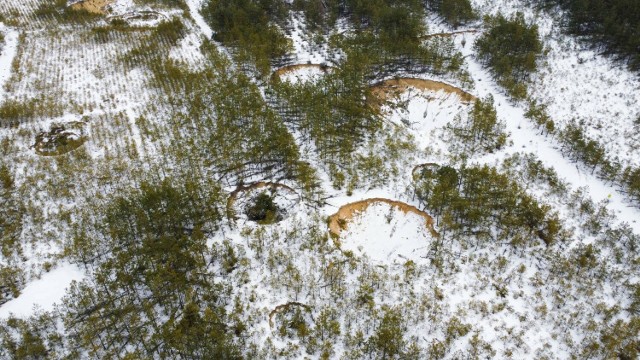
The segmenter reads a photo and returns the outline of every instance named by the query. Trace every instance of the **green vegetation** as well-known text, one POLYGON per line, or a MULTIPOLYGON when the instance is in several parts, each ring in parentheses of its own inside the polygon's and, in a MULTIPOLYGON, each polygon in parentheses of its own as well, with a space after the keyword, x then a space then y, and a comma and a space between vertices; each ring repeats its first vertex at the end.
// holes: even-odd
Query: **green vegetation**
POLYGON ((313 180, 313 174, 306 164, 299 161, 299 153, 293 138, 278 115, 266 104, 257 87, 247 76, 239 72, 229 71, 230 66, 213 48, 208 51, 211 61, 210 66, 203 70, 193 71, 175 62, 159 59, 153 64, 155 86, 170 93, 179 93, 184 95, 168 99, 173 112, 167 117, 176 136, 169 155, 177 158, 178 162, 191 167, 204 166, 215 171, 219 179, 236 180, 248 178, 255 175, 267 176, 269 174, 276 178, 300 178, 311 188, 313 180))
POLYGON ((22 226, 22 215, 24 211, 17 194, 12 174, 9 168, 4 164, 0 163, 0 198, 2 205, 0 209, 0 242, 2 257, 8 259, 15 255, 21 254, 21 247, 18 241, 22 226))
POLYGON ((370 136, 376 133, 381 127, 381 118, 367 102, 370 92, 361 70, 354 64, 355 68, 347 66, 335 70, 316 83, 310 82, 299 85, 294 85, 287 83, 277 83, 272 87, 281 102, 277 106, 285 121, 296 129, 301 131, 306 139, 313 141, 321 159, 329 165, 333 164, 336 168, 344 168, 353 162, 354 151, 370 136))
POLYGON ((606 1, 594 0, 534 0, 533 2, 539 4, 553 12, 556 5, 566 11, 564 19, 566 29, 571 33, 589 38, 594 48, 625 63, 633 70, 640 70, 640 29, 637 25, 640 21, 640 3, 634 0, 610 0, 606 1))
POLYGON ((340 8, 343 3, 339 0, 293 0, 293 7, 294 10, 303 12, 306 24, 311 31, 320 31, 334 26, 340 13, 340 8))
POLYGON ((22 119, 26 118, 33 117, 35 112, 36 100, 25 103, 21 103, 14 101, 10 101, 4 102, 0 108, 0 119, 2 119, 2 127, 16 126, 22 119))
POLYGON ((514 98, 521 99, 526 98, 526 87, 523 83, 532 72, 536 71, 537 67, 536 62, 542 51, 542 44, 539 38, 537 24, 527 24, 522 13, 518 13, 510 18, 506 18, 500 14, 494 17, 486 17, 485 20, 488 30, 476 40, 475 47, 480 58, 486 66, 490 67, 498 82, 506 88, 514 98))
POLYGON ((45 313, 33 317, 33 321, 31 321, 15 318, 9 318, 0 325, 0 357, 14 359, 53 359, 62 357, 62 337, 57 331, 57 318, 45 313))
POLYGON ((281 218, 280 211, 281 211, 274 202, 272 197, 264 191, 256 196, 245 210, 247 216, 249 220, 258 222, 262 224, 268 224, 276 222, 281 218))
POLYGON ((270 61, 283 56, 289 51, 291 45, 278 25, 283 23, 287 15, 284 0, 209 0, 204 5, 202 9, 203 16, 215 32, 214 38, 224 44, 233 48, 236 53, 236 60, 241 63, 254 65, 260 74, 264 76, 270 74, 270 61))
POLYGON ((425 0, 429 9, 438 12, 439 15, 443 17, 446 22, 456 28, 478 18, 474 11, 469 0, 425 0))
POLYGON ((232 328, 228 321, 224 307, 226 297, 224 286, 215 282, 209 265, 221 261, 206 245, 206 234, 215 229, 221 218, 219 189, 205 191, 196 184, 175 185, 177 181, 166 179, 160 183, 141 183, 140 189, 127 196, 115 198, 108 204, 104 216, 96 219, 100 239, 87 246, 85 234, 80 232, 71 251, 77 257, 96 264, 95 276, 90 283, 79 284, 73 288, 66 304, 65 324, 68 328, 75 349, 85 351, 92 357, 115 357, 123 355, 133 357, 239 358, 239 351, 231 340, 232 328))
POLYGON ((158 36, 168 40, 171 45, 176 45, 180 39, 182 39, 186 34, 186 28, 182 21, 178 17, 174 17, 169 21, 164 21, 160 22, 154 30, 156 36, 158 36))
POLYGON ((23 225, 24 207, 21 202, 16 191, 13 175, 8 167, 4 164, 0 163, 0 262, 0 304, 1 304, 12 298, 17 297, 24 283, 24 274, 22 269, 16 265, 20 265, 20 259, 22 255, 22 245, 19 240, 23 225))
POLYGON ((443 166, 435 170, 431 168, 424 168, 415 184, 416 194, 429 211, 434 214, 445 231, 455 234, 471 234, 479 239, 491 239, 499 241, 507 241, 516 247, 529 243, 531 238, 537 237, 549 246, 556 241, 561 229, 559 220, 556 214, 551 213, 549 206, 541 204, 522 189, 517 182, 493 168, 485 165, 481 167, 467 167, 457 170, 448 166, 443 166))
POLYGON ((456 118, 451 128, 454 137, 453 144, 457 144, 456 140, 463 142, 465 149, 465 153, 489 152, 493 152, 502 148, 507 144, 508 135, 503 130, 505 126, 504 123, 498 120, 493 98, 490 94, 485 100, 477 99, 473 107, 469 112, 468 117, 464 123, 460 117, 456 118))
POLYGON ((460 70, 463 56, 456 51, 450 39, 440 38, 424 40, 427 28, 423 21, 425 14, 424 5, 419 1, 409 0, 398 2, 384 0, 375 2, 347 1, 345 5, 345 15, 351 19, 355 28, 353 32, 349 32, 332 40, 343 51, 347 54, 348 62, 359 64, 368 79, 379 79, 390 76, 394 76, 400 72, 421 73, 427 72, 436 74, 455 73, 460 70))

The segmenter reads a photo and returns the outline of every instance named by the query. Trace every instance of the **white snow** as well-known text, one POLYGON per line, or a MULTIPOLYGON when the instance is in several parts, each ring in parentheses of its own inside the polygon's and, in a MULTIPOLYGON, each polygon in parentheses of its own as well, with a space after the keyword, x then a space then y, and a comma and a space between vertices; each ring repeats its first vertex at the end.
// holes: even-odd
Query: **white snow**
POLYGON ((426 255, 432 237, 426 225, 425 219, 417 214, 409 212, 405 213, 397 207, 384 203, 374 203, 347 222, 347 229, 342 231, 340 237, 340 242, 342 250, 349 250, 359 255, 366 255, 375 261, 386 263, 404 263, 409 260, 416 262, 426 255))
POLYGON ((298 84, 306 82, 312 82, 316 81, 325 75, 326 71, 318 66, 311 65, 307 66, 301 66, 281 74, 280 79, 285 82, 288 82, 294 84, 298 84))
POLYGON ((112 14, 124 14, 131 11, 136 8, 133 0, 117 0, 115 1, 109 5, 112 14))
POLYGON ((5 89, 5 85, 11 76, 11 70, 12 62, 17 53, 18 39, 18 32, 15 30, 4 25, 0 24, 0 30, 5 36, 4 44, 0 52, 0 102, 3 101, 6 93, 5 89))
POLYGON ((201 8, 203 1, 201 0, 185 0, 189 8, 189 11, 196 24, 201 30, 204 35, 207 39, 211 39, 213 35, 213 31, 209 25, 206 22, 198 10, 201 8))
POLYGON ((49 272, 44 274, 40 279, 32 281, 23 289, 18 297, 0 306, 0 319, 6 318, 12 315, 18 317, 29 317, 34 311, 34 309, 40 309, 44 311, 49 311, 53 310, 55 304, 59 302, 63 297, 70 284, 74 281, 80 281, 85 277, 84 273, 78 266, 66 263, 62 263, 57 267, 49 272))

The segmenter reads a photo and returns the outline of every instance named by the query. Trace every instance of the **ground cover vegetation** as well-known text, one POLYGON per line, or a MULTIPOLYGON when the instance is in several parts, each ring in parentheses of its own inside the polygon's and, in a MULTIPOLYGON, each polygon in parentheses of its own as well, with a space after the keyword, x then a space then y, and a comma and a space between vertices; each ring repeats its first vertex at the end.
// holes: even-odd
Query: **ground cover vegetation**
POLYGON ((640 6, 637 2, 628 0, 599 1, 591 0, 544 0, 532 2, 550 11, 559 8, 563 10, 563 25, 568 32, 588 38, 592 45, 605 55, 610 56, 624 63, 634 70, 640 70, 640 56, 638 50, 640 43, 639 37, 640 31, 637 26, 640 21, 640 6))
MULTIPOLYGON (((371 89, 376 83, 402 76, 433 78, 470 90, 473 84, 457 42, 451 37, 430 37, 426 17, 437 14, 452 28, 468 25, 480 17, 467 0, 417 1, 293 0, 207 0, 199 10, 189 1, 146 0, 135 3, 164 11, 161 20, 141 26, 67 8, 63 2, 15 1, 0 4, 0 16, 21 31, 9 81, 0 95, 0 310, 31 291, 28 284, 71 267, 82 274, 56 306, 22 315, 4 315, 0 322, 0 357, 56 359, 90 358, 253 359, 294 358, 393 359, 522 357, 635 358, 640 350, 640 286, 629 274, 638 274, 640 240, 630 224, 618 221, 606 202, 594 202, 585 189, 576 189, 534 155, 502 151, 510 146, 509 119, 498 117, 501 104, 490 95, 468 103, 456 95, 432 89, 415 96, 427 103, 427 110, 405 122, 390 120, 391 111, 413 109, 410 99, 392 95, 380 102, 371 89), (433 216, 438 224, 430 239, 390 229, 421 244, 413 261, 402 257, 378 261, 371 247, 359 253, 338 246, 349 238, 328 234, 326 213, 373 191, 418 206, 433 216), (273 77, 274 70, 295 60, 294 22, 326 47, 323 64, 331 67, 320 76, 296 82, 273 77), (256 191, 240 209, 249 221, 233 221, 227 215, 230 196, 259 182, 279 184, 302 198, 285 210, 275 194, 256 191), (441 110, 428 107, 439 101, 452 103, 448 125, 430 132, 414 124, 441 110), (59 125, 82 122, 82 145, 71 149, 59 125), (54 156, 40 156, 30 147, 38 136, 52 147, 54 156), (214 32, 212 40, 200 35, 199 14, 214 32), (453 146, 437 147, 443 133, 453 146)), ((526 98, 526 81, 543 55, 535 24, 524 21, 523 15, 486 17, 487 28, 478 38, 474 52, 516 99, 526 98)), ((607 153, 577 125, 557 129, 544 107, 531 102, 527 116, 562 144, 564 156, 587 165, 592 172, 624 181, 631 198, 640 198, 640 171, 620 166, 607 167, 607 153)), ((391 227, 390 212, 375 227, 391 227)))
POLYGON ((514 98, 522 99, 526 97, 526 87, 525 82, 530 74, 536 71, 537 67, 536 62, 543 49, 538 33, 537 25, 526 23, 522 12, 508 18, 500 14, 494 17, 484 18, 488 30, 476 40, 475 46, 481 59, 486 66, 490 67, 498 82, 507 89, 514 98))
POLYGON ((428 9, 435 11, 446 21, 455 28, 469 23, 477 19, 477 15, 473 9, 469 0, 427 0, 426 2, 428 9))

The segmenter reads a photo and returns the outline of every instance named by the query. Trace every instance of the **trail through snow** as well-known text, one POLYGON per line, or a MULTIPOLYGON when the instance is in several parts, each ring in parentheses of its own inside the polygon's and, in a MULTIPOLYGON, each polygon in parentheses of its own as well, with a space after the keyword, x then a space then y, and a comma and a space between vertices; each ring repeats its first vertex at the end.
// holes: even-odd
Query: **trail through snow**
MULTIPOLYGON (((624 195, 619 189, 605 183, 594 175, 564 157, 551 138, 541 135, 539 130, 524 116, 525 111, 511 102, 504 92, 493 80, 491 74, 478 63, 473 55, 471 46, 461 47, 461 51, 465 56, 469 67, 469 71, 475 83, 477 96, 482 98, 490 94, 494 97, 496 107, 499 117, 505 121, 507 132, 510 132, 513 146, 507 149, 507 153, 522 152, 531 152, 537 155, 545 165, 552 167, 560 176, 576 186, 587 188, 587 192, 594 202, 609 200, 608 208, 614 211, 620 222, 627 222, 636 233, 640 233, 640 210, 629 204, 624 195)), ((475 36, 471 40, 467 39, 467 43, 474 43, 475 36)))
POLYGON ((210 26, 206 23, 204 19, 200 13, 199 10, 202 5, 202 0, 185 0, 189 8, 191 16, 194 20, 197 26, 201 29, 202 33, 206 36, 207 39, 211 39, 213 35, 213 31, 210 26))

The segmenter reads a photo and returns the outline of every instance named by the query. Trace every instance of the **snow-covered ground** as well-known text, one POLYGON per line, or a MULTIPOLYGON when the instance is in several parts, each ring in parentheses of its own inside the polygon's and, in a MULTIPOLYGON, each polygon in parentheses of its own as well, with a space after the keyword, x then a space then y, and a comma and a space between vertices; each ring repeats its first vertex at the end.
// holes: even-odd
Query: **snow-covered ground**
POLYGON ((582 125, 586 130, 586 135, 599 141, 607 150, 608 156, 619 159, 623 165, 640 165, 640 158, 637 154, 640 149, 640 134, 634 126, 634 122, 640 117, 640 76, 628 70, 623 63, 617 63, 599 54, 597 50, 591 49, 587 43, 564 33, 560 22, 561 10, 555 9, 549 13, 536 11, 520 0, 507 0, 497 1, 475 0, 473 5, 486 13, 495 14, 499 12, 508 15, 519 11, 524 13, 527 20, 538 25, 540 36, 544 44, 546 53, 539 63, 539 69, 533 76, 529 88, 532 96, 538 103, 547 105, 550 114, 557 125, 562 126, 573 120, 582 125))
MULTIPOLYGON (((569 242, 548 248, 537 246, 515 250, 507 244, 471 242, 448 239, 443 245, 444 260, 425 256, 434 239, 425 226, 424 218, 383 204, 372 205, 349 222, 339 238, 341 253, 328 239, 325 219, 347 203, 376 197, 392 199, 419 206, 409 190, 413 166, 426 162, 447 162, 451 151, 442 130, 457 116, 465 116, 470 106, 447 92, 411 89, 401 95, 386 115, 385 132, 397 130, 401 140, 415 145, 397 165, 393 179, 371 188, 355 188, 352 195, 334 188, 316 157, 303 155, 318 171, 326 204, 319 209, 293 195, 279 200, 292 214, 277 224, 262 226, 242 220, 210 239, 211 244, 230 240, 248 269, 227 275, 236 296, 249 305, 242 315, 248 324, 250 340, 262 345, 269 338, 278 349, 300 341, 282 338, 270 328, 267 315, 279 304, 299 300, 317 309, 331 305, 341 310, 340 325, 344 335, 357 328, 374 329, 375 321, 360 302, 366 292, 375 306, 388 305, 402 309, 408 336, 424 346, 445 340, 444 325, 457 319, 473 330, 452 341, 447 357, 453 359, 468 354, 473 334, 492 348, 494 358, 571 358, 573 348, 598 332, 589 333, 589 320, 605 322, 596 304, 625 306, 626 298, 618 283, 635 283, 639 279, 620 264, 610 264, 611 249, 602 249, 601 260, 607 276, 602 280, 588 272, 563 273, 554 260, 573 260, 571 252, 599 238, 583 229, 584 219, 573 215, 572 204, 563 195, 547 196, 543 185, 522 184, 542 202, 552 204, 571 234, 569 242), (594 292, 584 304, 587 290, 594 292), (564 288, 565 277, 573 284, 564 288), (334 284, 326 279, 339 278, 334 284)), ((144 139, 143 132, 165 134, 167 129, 153 122, 153 111, 164 110, 147 91, 148 75, 144 69, 112 64, 127 50, 142 42, 136 35, 118 34, 111 43, 101 45, 55 34, 43 39, 29 33, 23 47, 37 68, 4 92, 4 84, 11 76, 12 60, 17 52, 18 31, 3 27, 7 42, 0 55, 0 103, 7 96, 22 99, 34 95, 37 89, 73 99, 82 112, 66 106, 64 115, 0 131, 0 135, 17 143, 8 156, 18 163, 18 182, 31 181, 38 187, 25 190, 41 213, 32 216, 24 234, 47 244, 45 251, 33 245, 26 254, 34 259, 28 266, 37 267, 51 254, 58 254, 67 233, 53 222, 37 225, 49 217, 60 218, 82 203, 78 196, 95 196, 90 184, 65 189, 77 176, 102 177, 103 165, 115 174, 128 174, 121 168, 142 168, 143 160, 158 157, 154 145, 144 139), (56 174, 56 162, 37 158, 29 148, 32 135, 55 120, 74 120, 83 113, 91 118, 87 153, 74 158, 76 174, 56 174), (141 128, 140 114, 150 117, 149 128, 141 128), (49 75, 58 81, 42 82, 49 75)), ((559 123, 572 117, 587 119, 591 135, 609 139, 609 150, 633 162, 640 158, 631 147, 630 122, 637 114, 640 91, 639 80, 609 60, 583 49, 570 37, 557 33, 557 28, 542 20, 541 27, 547 45, 553 49, 532 83, 533 96, 548 104, 550 114, 559 123)), ((513 144, 492 155, 469 154, 468 163, 497 164, 516 153, 532 153, 568 183, 568 194, 581 187, 594 203, 604 202, 615 215, 608 227, 628 223, 637 235, 640 231, 640 211, 628 203, 623 193, 562 156, 554 139, 543 134, 524 117, 524 104, 514 104, 475 59, 471 45, 478 34, 455 34, 455 44, 465 56, 467 68, 474 83, 472 94, 482 98, 491 94, 513 144)), ((61 260, 50 272, 32 271, 42 276, 29 282, 19 297, 0 306, 0 318, 29 316, 35 306, 48 312, 59 302, 70 283, 85 278, 84 270, 61 260)), ((188 27, 192 32, 169 51, 171 58, 196 65, 205 61, 199 49, 204 37, 211 40, 213 33, 200 14, 201 0, 186 0, 193 22, 188 27)), ((294 15, 291 20, 294 57, 300 64, 325 62, 329 56, 327 45, 310 45, 301 20, 294 15)), ((518 1, 475 2, 484 11, 523 9, 518 1)), ((286 81, 307 81, 321 75, 315 68, 304 68, 285 76, 286 81)), ((449 31, 442 23, 429 24, 430 32, 449 31)), ((344 355, 344 345, 336 340, 334 356, 344 355)), ((386 145, 380 142, 374 150, 384 154, 386 145)), ((117 179, 126 184, 126 175, 117 179)))
POLYGON ((210 26, 206 23, 204 19, 200 13, 200 9, 203 3, 203 0, 186 0, 186 4, 188 5, 190 14, 191 16, 202 33, 207 39, 211 39, 213 36, 213 31, 210 26))
POLYGON ((2 24, 0 30, 5 35, 4 43, 0 52, 0 102, 4 101, 5 93, 5 86, 11 75, 11 68, 13 60, 16 56, 18 43, 18 32, 14 29, 9 28, 2 24))
POLYGON ((48 311, 52 311, 57 302, 61 300, 66 293, 70 284, 74 281, 79 282, 85 277, 84 271, 76 265, 65 263, 61 263, 54 269, 49 272, 42 275, 40 279, 31 281, 22 291, 18 297, 0 306, 0 319, 5 319, 11 316, 26 318, 33 314, 35 310, 48 311))
POLYGON ((316 64, 310 64, 306 65, 300 66, 284 72, 280 75, 280 80, 293 84, 297 84, 302 83, 308 81, 314 82, 321 78, 328 71, 331 69, 324 69, 320 66, 316 64))
POLYGON ((421 262, 433 238, 423 217, 411 212, 405 212, 394 206, 384 203, 377 202, 372 204, 364 210, 358 213, 351 219, 347 221, 346 228, 340 235, 341 249, 351 251, 361 256, 365 255, 375 261, 383 263, 398 263, 403 264, 410 260, 417 262, 421 262))

